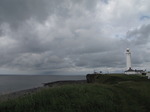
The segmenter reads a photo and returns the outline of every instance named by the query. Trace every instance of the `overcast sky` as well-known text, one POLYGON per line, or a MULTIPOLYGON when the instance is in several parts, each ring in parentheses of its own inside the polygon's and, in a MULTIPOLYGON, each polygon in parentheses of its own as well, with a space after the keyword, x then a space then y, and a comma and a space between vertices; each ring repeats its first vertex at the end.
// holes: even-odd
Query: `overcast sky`
POLYGON ((0 74, 12 74, 16 73, 21 74, 25 73, 32 74, 81 74, 97 71, 111 72, 124 71, 126 68, 126 57, 125 52, 126 48, 130 48, 132 53, 132 65, 134 69, 145 69, 150 70, 150 0, 0 0, 0 74))

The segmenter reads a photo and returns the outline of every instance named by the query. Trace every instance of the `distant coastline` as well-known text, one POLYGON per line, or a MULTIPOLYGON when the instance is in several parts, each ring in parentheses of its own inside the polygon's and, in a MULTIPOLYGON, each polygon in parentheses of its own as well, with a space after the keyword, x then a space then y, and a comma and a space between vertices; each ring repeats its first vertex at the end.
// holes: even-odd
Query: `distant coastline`
POLYGON ((35 93, 44 89, 46 89, 52 87, 62 86, 68 84, 82 84, 86 83, 86 80, 64 80, 60 81, 57 81, 45 83, 44 82, 42 87, 37 87, 29 89, 22 90, 14 92, 12 92, 0 95, 0 101, 5 101, 9 99, 13 99, 16 98, 30 94, 35 93))
POLYGON ((52 82, 58 81, 71 80, 86 80, 86 79, 85 75, 69 75, 71 76, 63 75, 2 75, 4 76, 0 76, 0 95, 14 92, 24 90, 40 87, 44 86, 43 85, 43 83, 52 82))

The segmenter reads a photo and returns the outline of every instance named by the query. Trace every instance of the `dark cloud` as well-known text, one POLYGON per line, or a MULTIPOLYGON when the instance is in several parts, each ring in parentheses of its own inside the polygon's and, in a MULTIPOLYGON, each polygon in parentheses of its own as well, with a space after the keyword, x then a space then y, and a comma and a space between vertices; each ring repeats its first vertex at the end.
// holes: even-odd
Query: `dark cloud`
POLYGON ((1 23, 5 22, 10 24, 12 27, 16 27, 19 23, 20 24, 25 21, 31 18, 33 18, 39 21, 40 22, 42 22, 47 19, 47 17, 53 14, 61 16, 66 18, 67 17, 71 16, 70 10, 72 10, 72 8, 76 7, 75 11, 77 14, 77 12, 81 13, 82 11, 79 9, 85 8, 88 10, 92 10, 95 6, 98 0, 89 1, 85 0, 73 1, 73 2, 69 0, 32 0, 1 0, 0 3, 0 23, 1 23), (83 4, 82 7, 81 6, 80 8, 81 4, 83 4))
POLYGON ((33 17, 39 20, 40 21, 46 18, 48 14, 47 13, 47 8, 48 8, 46 0, 43 0, 42 2, 39 0, 24 0, 26 1, 22 0, 1 0, 0 5, 0 22, 6 22, 13 26, 15 26, 19 24, 17 23, 21 23, 26 20, 32 17, 33 17))
POLYGON ((127 36, 129 40, 131 40, 134 44, 138 45, 145 44, 149 43, 150 35, 150 31, 149 33, 150 29, 150 24, 146 24, 148 25, 144 25, 139 28, 134 29, 127 32, 127 36))

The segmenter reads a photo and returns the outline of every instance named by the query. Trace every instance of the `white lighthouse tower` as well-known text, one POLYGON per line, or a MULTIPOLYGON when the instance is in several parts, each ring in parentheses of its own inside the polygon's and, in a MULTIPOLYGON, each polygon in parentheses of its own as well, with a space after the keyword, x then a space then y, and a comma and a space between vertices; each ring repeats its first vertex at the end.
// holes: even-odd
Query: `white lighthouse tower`
POLYGON ((126 62, 127 70, 131 69, 131 53, 129 48, 127 48, 126 51, 126 62))

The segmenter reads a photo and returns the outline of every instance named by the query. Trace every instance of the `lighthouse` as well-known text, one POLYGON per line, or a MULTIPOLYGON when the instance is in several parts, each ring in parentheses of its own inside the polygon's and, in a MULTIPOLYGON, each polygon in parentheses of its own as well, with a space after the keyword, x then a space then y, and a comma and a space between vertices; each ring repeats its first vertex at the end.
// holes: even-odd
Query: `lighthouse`
POLYGON ((129 48, 127 48, 126 51, 126 65, 127 69, 126 67, 127 71, 126 69, 125 74, 130 75, 140 74, 141 75, 146 75, 146 70, 136 70, 135 68, 135 70, 131 68, 131 52, 129 48))
POLYGON ((129 48, 127 48, 126 51, 126 62, 127 70, 131 69, 131 53, 129 48))

